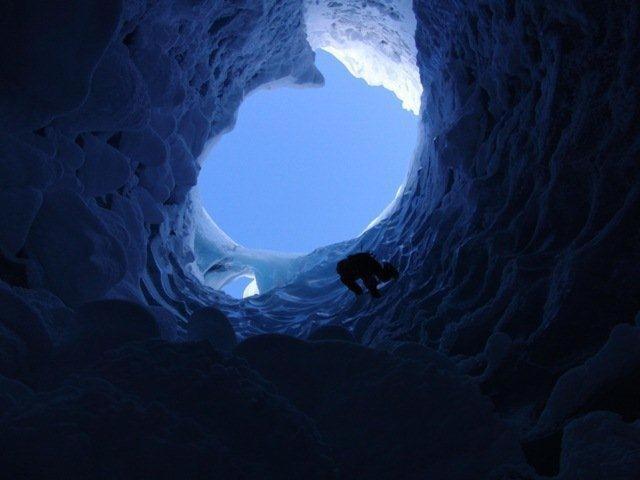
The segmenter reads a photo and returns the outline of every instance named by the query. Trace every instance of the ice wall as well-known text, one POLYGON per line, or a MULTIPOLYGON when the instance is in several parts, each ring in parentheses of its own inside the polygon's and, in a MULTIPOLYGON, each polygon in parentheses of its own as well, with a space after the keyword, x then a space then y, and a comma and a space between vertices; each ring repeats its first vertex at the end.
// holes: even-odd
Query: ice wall
MULTIPOLYGON (((527 456, 541 473, 556 474, 573 448, 588 448, 577 440, 579 427, 587 437, 616 426, 618 418, 574 420, 588 411, 608 409, 627 419, 639 418, 637 408, 630 404, 630 378, 636 378, 639 365, 618 347, 613 357, 630 361, 625 378, 610 361, 603 361, 617 324, 633 325, 640 307, 639 282, 640 182, 638 128, 639 7, 636 3, 454 2, 418 2, 414 4, 418 21, 416 37, 421 78, 424 86, 422 144, 407 184, 391 215, 356 240, 313 253, 318 262, 293 285, 250 301, 247 316, 254 331, 280 330, 303 336, 317 324, 344 324, 366 343, 387 349, 406 341, 419 342, 447 353, 492 399, 498 410, 520 431, 527 456), (399 264, 403 274, 398 284, 386 288, 383 301, 353 300, 338 282, 331 267, 344 251, 368 249, 399 264), (539 415, 548 403, 572 405, 551 424, 539 415), (573 402, 567 399, 582 381, 588 393, 573 402), (587 379, 597 371, 595 386, 587 379)), ((582 468, 574 464, 562 479, 596 461, 579 455, 582 468)))
MULTIPOLYGON (((394 213, 354 242, 327 248, 313 254, 319 262, 303 281, 286 292, 299 289, 303 308, 315 302, 314 310, 357 326, 356 331, 368 342, 376 343, 390 337, 417 340, 438 346, 452 355, 482 358, 487 341, 493 334, 504 333, 519 346, 517 356, 524 362, 532 361, 544 370, 546 365, 579 363, 602 346, 614 324, 632 321, 639 307, 635 279, 638 272, 638 148, 635 122, 637 83, 635 76, 636 5, 580 7, 564 1, 558 9, 543 5, 530 6, 520 3, 416 2, 418 61, 425 90, 423 97, 423 144, 394 213), (329 274, 333 261, 348 248, 372 249, 402 265, 405 279, 383 301, 356 307, 329 274), (328 292, 324 279, 336 289, 330 301, 318 291, 328 292)), ((291 299, 291 312, 301 312, 291 299)))
POLYGON ((205 300, 196 300, 201 294, 209 304, 216 295, 209 290, 202 294, 193 256, 197 203, 191 199, 191 190, 197 181, 200 155, 206 142, 232 127, 238 106, 246 93, 267 82, 319 83, 323 79, 313 64, 313 54, 305 39, 301 6, 298 1, 260 1, 149 2, 70 2, 64 6, 26 2, 10 3, 5 19, 21 19, 3 30, 1 119, 3 130, 0 140, 2 201, 0 206, 3 279, 15 288, 27 288, 47 306, 74 308, 85 301, 103 297, 132 298, 162 308, 182 319, 205 300))

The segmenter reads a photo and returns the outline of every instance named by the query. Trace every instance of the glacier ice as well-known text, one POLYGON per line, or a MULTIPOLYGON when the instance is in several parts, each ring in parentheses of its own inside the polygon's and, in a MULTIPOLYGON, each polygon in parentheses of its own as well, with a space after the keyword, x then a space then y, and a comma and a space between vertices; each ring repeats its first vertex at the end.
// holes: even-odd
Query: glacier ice
MULTIPOLYGON (((347 469, 357 457, 379 459, 360 445, 381 446, 369 437, 331 459, 325 439, 340 440, 334 418, 356 419, 353 404, 381 412, 388 437, 407 440, 396 459, 431 438, 443 438, 461 452, 479 452, 457 433, 471 424, 483 450, 472 458, 488 478, 537 478, 531 468, 555 478, 637 478, 637 404, 627 402, 637 383, 637 362, 626 346, 636 341, 640 293, 637 234, 640 228, 637 57, 640 8, 636 2, 529 2, 522 0, 413 0, 415 18, 407 14, 409 2, 262 0, 65 1, 65 9, 27 0, 6 4, 15 28, 0 28, 0 126, 0 274, 0 443, 11 448, 8 468, 50 469, 51 476, 88 478, 111 468, 91 453, 113 447, 122 452, 120 467, 143 469, 140 476, 198 476, 203 464, 232 477, 260 478, 280 467, 281 478, 331 478, 336 462, 347 469), (358 237, 299 257, 244 250, 225 236, 203 210, 195 190, 204 147, 232 127, 240 101, 254 89, 283 82, 305 85, 323 81, 313 62, 313 48, 326 48, 370 83, 383 83, 414 111, 420 108, 421 139, 405 185, 388 211, 358 237), (399 266, 402 279, 384 289, 382 300, 354 299, 337 283, 335 261, 353 250, 369 250, 399 266), (184 344, 191 315, 211 304, 224 313, 241 340, 251 336, 242 348, 247 361, 219 355, 207 342, 184 344), (80 363, 68 348, 78 337, 78 312, 89 303, 101 315, 119 309, 111 338, 130 341, 80 363), (164 339, 129 336, 116 300, 146 306, 139 318, 155 318, 164 339), (231 277, 251 273, 261 294, 239 301, 214 290, 231 277), (445 430, 421 405, 443 406, 443 398, 470 403, 463 425, 449 414, 445 430), (347 328, 359 343, 299 341, 326 324, 347 328), (308 401, 304 387, 325 393, 325 403, 308 401), (102 420, 115 413, 127 420, 127 435, 118 430, 122 423, 102 420), (413 410, 427 433, 410 430, 413 410), (199 439, 185 452, 183 432, 199 439), (627 374, 623 379, 610 371, 618 364, 627 374), (356 369, 334 368, 347 358, 356 369), (283 370, 311 383, 290 381, 283 370), (93 445, 86 433, 100 428, 93 445), (140 465, 139 457, 159 459, 140 465), (400 401, 407 411, 390 409, 400 401), (305 449, 292 448, 291 437, 305 449)), ((469 478, 468 465, 429 445, 429 452, 443 460, 431 478, 469 478)), ((347 437, 359 440, 358 431, 343 424, 347 437)))
POLYGON ((416 23, 411 0, 362 1, 350 0, 339 2, 327 0, 305 0, 305 16, 307 37, 313 49, 322 49, 333 55, 345 65, 351 74, 366 81, 370 86, 381 86, 393 92, 402 103, 403 107, 419 115, 422 90, 416 59, 417 51, 414 38, 416 23))

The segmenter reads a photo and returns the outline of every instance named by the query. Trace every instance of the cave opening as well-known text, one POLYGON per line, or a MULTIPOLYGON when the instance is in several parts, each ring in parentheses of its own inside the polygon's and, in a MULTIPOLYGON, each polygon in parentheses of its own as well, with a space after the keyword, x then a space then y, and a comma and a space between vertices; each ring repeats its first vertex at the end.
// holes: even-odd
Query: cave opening
POLYGON ((406 180, 416 175, 413 165, 416 146, 421 145, 418 133, 422 86, 418 73, 414 35, 416 22, 410 1, 390 2, 380 11, 381 5, 365 5, 357 9, 333 2, 307 2, 305 8, 306 40, 316 55, 316 76, 307 74, 303 82, 282 79, 260 85, 259 92, 243 99, 231 132, 212 139, 199 159, 202 169, 198 178, 198 186, 192 193, 196 227, 193 248, 201 280, 208 287, 245 297, 287 285, 352 242, 390 213, 402 194, 406 180), (325 85, 320 89, 272 88, 300 86, 325 85), (298 109, 295 97, 310 98, 298 109), (328 75, 326 86, 322 74, 328 75))
MULTIPOLYGON (((239 244, 247 248, 305 253, 320 247, 357 237, 395 197, 404 182, 417 138, 417 118, 411 110, 402 107, 396 96, 385 88, 368 86, 363 80, 353 77, 340 61, 320 49, 316 53, 316 65, 325 78, 322 88, 301 89, 284 87, 257 92, 244 100, 234 129, 222 137, 204 160, 198 180, 198 188, 203 205, 220 228, 239 244)), ((243 274, 224 286, 222 290, 236 297, 251 283, 247 294, 256 292, 254 277, 243 274)))
POLYGON ((251 275, 241 275, 228 282, 227 284, 223 286, 222 291, 233 298, 247 298, 259 294, 255 280, 255 276, 251 275))

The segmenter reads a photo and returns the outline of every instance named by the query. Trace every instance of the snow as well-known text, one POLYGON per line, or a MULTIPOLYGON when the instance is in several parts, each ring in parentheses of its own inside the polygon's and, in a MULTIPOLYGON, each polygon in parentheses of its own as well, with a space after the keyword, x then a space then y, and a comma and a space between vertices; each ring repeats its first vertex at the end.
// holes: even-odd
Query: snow
POLYGON ((313 49, 322 49, 333 55, 357 78, 361 78, 372 86, 381 86, 393 92, 402 103, 402 107, 418 115, 420 110, 422 89, 416 62, 417 51, 414 38, 416 23, 411 0, 362 1, 350 0, 339 2, 328 0, 305 0, 305 17, 308 40, 313 49))

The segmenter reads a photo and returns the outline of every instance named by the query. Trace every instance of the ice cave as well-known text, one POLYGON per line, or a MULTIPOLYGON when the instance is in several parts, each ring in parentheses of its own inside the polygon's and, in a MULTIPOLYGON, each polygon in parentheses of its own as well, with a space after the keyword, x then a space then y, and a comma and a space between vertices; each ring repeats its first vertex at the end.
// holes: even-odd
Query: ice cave
POLYGON ((166 478, 253 479, 633 480, 640 478, 640 20, 640 3, 634 0, 78 0, 55 1, 6 0, 0 9, 0 473, 3 478, 130 479, 166 478), (204 161, 215 161, 215 144, 234 127, 241 101, 256 89, 319 86, 323 79, 314 62, 317 50, 327 51, 368 84, 386 88, 420 118, 418 145, 405 182, 393 201, 359 236, 297 256, 243 248, 216 225, 198 197, 198 176, 204 161), (399 278, 381 287, 381 298, 351 294, 336 273, 337 262, 358 251, 368 251, 398 267, 399 278), (238 300, 219 291, 230 279, 253 274, 258 295, 238 300))

